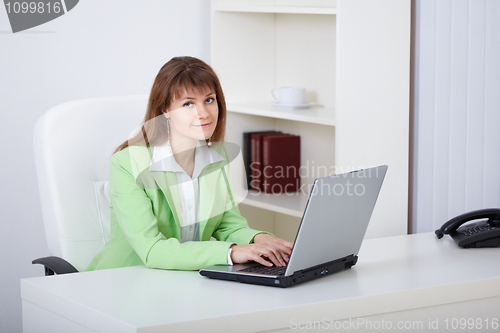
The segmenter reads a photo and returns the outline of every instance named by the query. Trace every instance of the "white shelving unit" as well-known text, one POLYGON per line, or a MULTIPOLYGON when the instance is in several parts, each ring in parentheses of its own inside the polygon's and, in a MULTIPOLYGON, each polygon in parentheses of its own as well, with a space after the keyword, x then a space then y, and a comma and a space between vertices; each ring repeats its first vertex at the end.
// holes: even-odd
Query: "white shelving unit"
MULTIPOLYGON (((311 185, 316 178, 359 168, 383 164, 389 164, 389 171, 368 231, 368 237, 403 234, 407 231, 409 91, 410 0, 346 0, 212 0, 212 66, 219 75, 226 97, 228 115, 226 140, 243 146, 243 132, 270 130, 279 130, 301 136, 301 173, 302 191, 298 194, 267 195, 250 192, 243 202, 242 210, 249 221, 264 218, 276 222, 266 229, 277 233, 288 227, 275 224, 290 220, 290 235, 294 235, 307 200, 311 185), (281 109, 273 107, 272 89, 281 86, 301 86, 307 88, 307 100, 316 104, 308 109, 281 109)), ((239 177, 244 180, 243 172, 239 177)))
POLYGON ((304 193, 300 193, 283 195, 271 195, 260 193, 260 194, 250 191, 248 195, 244 200, 240 199, 245 204, 254 207, 264 209, 278 213, 284 214, 300 218, 302 215, 309 196, 304 193))
POLYGON ((309 110, 299 109, 277 108, 272 106, 268 103, 246 103, 228 104, 227 107, 230 112, 271 118, 297 121, 305 123, 310 123, 331 126, 335 126, 334 112, 333 108, 313 107, 309 110))
POLYGON ((235 12, 258 13, 288 14, 315 14, 322 15, 320 14, 331 15, 336 14, 336 8, 320 7, 297 7, 275 6, 255 6, 233 5, 227 4, 229 5, 218 5, 214 10, 221 12, 235 12))

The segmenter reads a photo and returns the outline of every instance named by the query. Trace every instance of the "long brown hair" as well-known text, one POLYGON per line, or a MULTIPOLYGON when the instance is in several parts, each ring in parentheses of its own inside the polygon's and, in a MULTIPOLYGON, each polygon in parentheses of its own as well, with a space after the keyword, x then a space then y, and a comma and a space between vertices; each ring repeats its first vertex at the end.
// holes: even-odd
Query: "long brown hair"
POLYGON ((203 92, 211 90, 215 92, 218 105, 218 119, 216 127, 212 136, 212 141, 219 142, 224 141, 226 122, 226 105, 224 95, 218 77, 210 66, 201 60, 193 57, 184 56, 186 57, 174 57, 163 66, 156 77, 152 87, 143 124, 139 133, 123 143, 115 150, 115 154, 129 146, 136 145, 150 144, 158 146, 167 142, 168 136, 166 118, 161 115, 170 107, 174 99, 179 98, 184 91, 191 92, 203 92))

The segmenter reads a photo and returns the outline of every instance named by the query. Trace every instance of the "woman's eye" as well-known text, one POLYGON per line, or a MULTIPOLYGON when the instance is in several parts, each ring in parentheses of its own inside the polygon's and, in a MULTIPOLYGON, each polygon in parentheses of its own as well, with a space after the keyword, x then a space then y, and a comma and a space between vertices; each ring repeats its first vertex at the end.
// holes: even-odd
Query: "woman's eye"
POLYGON ((213 98, 208 98, 206 101, 207 104, 209 104, 213 102, 214 102, 215 99, 213 98))
POLYGON ((183 104, 183 107, 190 107, 194 104, 191 102, 187 102, 183 104))

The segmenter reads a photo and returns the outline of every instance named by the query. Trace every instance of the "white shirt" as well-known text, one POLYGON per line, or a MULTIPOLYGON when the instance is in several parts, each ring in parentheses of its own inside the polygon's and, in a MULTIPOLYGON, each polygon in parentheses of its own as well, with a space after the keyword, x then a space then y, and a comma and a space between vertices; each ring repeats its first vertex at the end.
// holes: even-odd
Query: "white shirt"
MULTIPOLYGON (((199 185, 198 178, 204 168, 208 165, 225 160, 222 156, 208 146, 204 140, 198 141, 195 149, 193 177, 190 177, 182 167, 180 167, 174 157, 171 146, 169 141, 165 144, 161 146, 154 146, 153 155, 149 169, 151 171, 166 171, 175 172, 180 199, 180 207, 175 207, 179 213, 181 229, 181 242, 196 241, 200 241, 199 224, 200 209, 199 200, 199 185)), ((230 257, 231 249, 228 252, 228 264, 232 264, 230 257)))

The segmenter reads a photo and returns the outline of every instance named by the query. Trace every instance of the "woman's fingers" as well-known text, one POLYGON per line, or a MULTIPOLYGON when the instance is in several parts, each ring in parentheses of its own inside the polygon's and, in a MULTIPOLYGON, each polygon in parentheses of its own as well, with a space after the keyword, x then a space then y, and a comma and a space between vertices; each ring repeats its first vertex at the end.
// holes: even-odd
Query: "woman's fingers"
POLYGON ((265 257, 262 256, 256 256, 253 261, 254 261, 261 264, 265 266, 269 266, 269 267, 273 266, 273 262, 271 262, 263 258, 265 257))
POLYGON ((254 239, 254 243, 246 245, 234 246, 233 251, 235 259, 232 261, 238 263, 251 260, 270 267, 273 264, 277 266, 286 266, 293 247, 293 243, 284 240, 268 234, 257 234, 254 239), (269 261, 265 260, 262 256, 268 257, 269 261), (234 253, 235 249, 237 253, 234 253))
POLYGON ((290 255, 291 251, 293 247, 293 243, 284 240, 268 234, 257 234, 254 238, 254 243, 260 244, 264 246, 267 246, 273 249, 280 251, 285 254, 290 255))
POLYGON ((279 266, 286 266, 286 264, 287 260, 285 260, 285 256, 282 252, 275 249, 269 248, 265 248, 265 249, 262 254, 258 255, 260 256, 264 256, 268 258, 274 265, 279 266))
POLYGON ((294 244, 293 242, 283 241, 282 245, 283 244, 290 252, 292 249, 294 244))
POLYGON ((276 247, 264 246, 260 244, 249 244, 247 245, 234 245, 231 254, 231 258, 234 263, 241 263, 247 261, 252 260, 266 266, 272 266, 273 264, 277 266, 286 266, 286 262, 288 261, 287 255, 280 251, 276 247), (270 261, 264 259, 263 257, 267 257, 270 261))
POLYGON ((287 244, 282 243, 278 243, 277 247, 279 251, 280 251, 288 255, 290 255, 293 247, 293 243, 287 242, 288 243, 292 245, 290 246, 287 244))
MULTIPOLYGON (((280 265, 277 266, 285 266, 286 264, 289 260, 289 256, 291 253, 291 249, 286 246, 279 243, 275 243, 275 244, 268 246, 269 250, 273 253, 280 265)), ((273 261, 275 264, 277 263, 273 261)))
POLYGON ((281 251, 277 251, 276 253, 275 251, 275 255, 279 261, 281 266, 286 266, 285 254, 281 251))

